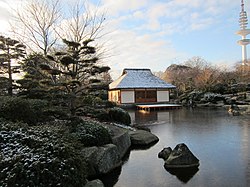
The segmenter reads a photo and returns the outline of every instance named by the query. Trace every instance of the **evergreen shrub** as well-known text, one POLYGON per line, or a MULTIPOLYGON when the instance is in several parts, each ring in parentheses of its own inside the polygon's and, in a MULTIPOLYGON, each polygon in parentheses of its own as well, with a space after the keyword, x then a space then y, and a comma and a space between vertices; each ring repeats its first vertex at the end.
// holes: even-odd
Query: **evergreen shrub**
POLYGON ((34 124, 41 121, 45 120, 44 111, 48 105, 49 104, 45 101, 37 99, 25 99, 17 97, 1 97, 0 100, 0 113, 1 117, 6 118, 4 119, 10 120, 15 122, 20 121, 30 124, 34 124))
POLYGON ((130 125, 131 123, 131 119, 129 113, 125 110, 121 108, 117 107, 113 107, 115 108, 111 108, 109 111, 109 115, 111 120, 115 122, 121 123, 126 125, 130 125))
POLYGON ((13 126, 11 122, 5 122, 0 119, 1 126, 0 127, 0 149, 2 150, 0 156, 0 187, 11 187, 15 186, 26 187, 28 186, 33 187, 46 187, 50 186, 67 187, 83 187, 86 183, 86 166, 80 155, 75 142, 66 140, 61 133, 49 126, 42 128, 31 127, 19 124, 19 129, 16 123, 13 126))
POLYGON ((90 146, 101 146, 107 144, 112 143, 112 141, 110 133, 106 128, 99 123, 94 121, 85 121, 81 122, 76 125, 76 122, 73 122, 72 127, 72 135, 76 137, 77 137, 78 140, 87 147, 90 146))
POLYGON ((93 117, 99 120, 100 121, 110 121, 110 117, 108 111, 105 109, 96 109, 94 115, 93 113, 93 117))

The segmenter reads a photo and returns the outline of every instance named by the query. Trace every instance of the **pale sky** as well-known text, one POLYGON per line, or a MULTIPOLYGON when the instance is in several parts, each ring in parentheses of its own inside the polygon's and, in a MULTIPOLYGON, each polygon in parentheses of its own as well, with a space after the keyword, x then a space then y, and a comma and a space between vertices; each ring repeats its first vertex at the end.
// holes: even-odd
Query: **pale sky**
MULTIPOLYGON (((98 3, 100 9, 106 11, 105 30, 110 33, 102 39, 108 42, 108 46, 110 49, 110 58, 104 59, 104 63, 110 66, 114 75, 118 72, 120 74, 123 68, 149 68, 153 71, 165 71, 166 68, 173 63, 181 63, 195 56, 199 56, 211 63, 224 66, 231 67, 237 62, 241 60, 241 48, 236 41, 242 38, 234 33, 240 28, 238 22, 241 9, 241 0, 89 0, 93 4, 98 3)), ((9 13, 5 2, 17 4, 24 1, 20 0, 0 0, 0 32, 4 32, 7 28, 7 22, 9 18, 9 13)), ((245 9, 248 14, 248 18, 250 18, 250 0, 245 0, 245 9)), ((250 44, 247 49, 250 58, 250 44)), ((68 0, 62 0, 63 3, 68 0)))

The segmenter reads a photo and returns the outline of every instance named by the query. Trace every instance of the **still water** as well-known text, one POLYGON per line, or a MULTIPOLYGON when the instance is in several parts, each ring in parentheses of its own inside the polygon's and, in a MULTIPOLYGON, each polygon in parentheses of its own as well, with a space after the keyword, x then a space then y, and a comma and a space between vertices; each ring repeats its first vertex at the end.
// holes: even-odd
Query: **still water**
POLYGON ((121 168, 119 168, 111 175, 104 178, 109 182, 104 186, 127 187, 176 187, 180 186, 191 187, 241 187, 250 186, 250 116, 230 116, 225 109, 187 109, 183 108, 178 110, 150 112, 129 111, 131 117, 134 125, 141 125, 146 126, 151 129, 151 132, 158 136, 160 140, 156 145, 144 150, 132 150, 127 157, 127 159, 121 168), (173 148, 180 143, 185 143, 194 154, 200 161, 199 170, 183 175, 170 173, 164 169, 164 161, 157 156, 160 151, 165 147, 169 147, 173 148))

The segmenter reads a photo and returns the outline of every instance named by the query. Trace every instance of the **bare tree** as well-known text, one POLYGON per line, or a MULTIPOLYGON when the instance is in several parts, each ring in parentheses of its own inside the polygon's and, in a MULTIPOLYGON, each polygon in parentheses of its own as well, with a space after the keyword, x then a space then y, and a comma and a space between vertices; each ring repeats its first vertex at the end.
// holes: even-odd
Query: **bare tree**
POLYGON ((204 59, 198 56, 195 56, 191 58, 184 62, 184 66, 185 65, 194 69, 201 70, 202 70, 210 66, 210 64, 204 59))
POLYGON ((247 61, 249 62, 245 64, 247 65, 242 65, 238 62, 235 66, 235 72, 237 79, 238 77, 238 82, 247 83, 249 83, 250 79, 250 60, 247 61))
POLYGON ((172 65, 168 67, 166 71, 164 72, 163 79, 167 81, 168 82, 170 82, 176 86, 179 93, 183 93, 192 90, 194 87, 194 82, 193 69, 190 67, 185 65, 181 65, 173 64, 172 65))
POLYGON ((14 10, 14 22, 11 23, 12 31, 19 40, 26 44, 26 45, 30 50, 35 51, 40 50, 45 56, 49 52, 57 40, 54 31, 56 24, 60 19, 60 15, 59 0, 49 1, 43 0, 39 1, 33 0, 30 3, 24 4, 20 7, 14 10))
POLYGON ((176 65, 174 64, 167 68, 167 69, 164 74, 164 79, 172 83, 176 86, 177 86, 179 92, 181 93, 185 92, 189 92, 195 89, 205 91, 210 91, 211 88, 221 80, 219 80, 220 72, 218 68, 214 67, 205 60, 200 57, 194 57, 183 63, 185 64, 181 65, 176 65))
POLYGON ((103 36, 109 33, 104 32, 105 15, 105 11, 101 10, 98 5, 96 6, 90 5, 87 0, 79 0, 72 5, 67 5, 70 17, 69 19, 65 19, 61 22, 60 26, 57 26, 56 32, 61 39, 66 39, 74 42, 81 43, 87 40, 92 40, 97 52, 96 54, 99 59, 109 58, 108 53, 109 51, 106 46, 107 46, 106 42, 100 39, 105 37, 103 36))
POLYGON ((195 84, 197 89, 204 91, 211 91, 211 88, 217 83, 222 82, 219 79, 220 72, 215 68, 211 67, 206 67, 201 71, 197 77, 195 77, 195 84))
MULTIPOLYGON (((100 38, 107 33, 103 32, 105 18, 105 14, 98 6, 96 7, 90 6, 87 0, 79 0, 72 4, 64 5, 64 11, 61 11, 61 5, 59 4, 60 0, 40 0, 42 1, 31 0, 31 2, 24 4, 20 7, 14 10, 15 16, 15 21, 11 23, 13 32, 18 39, 20 41, 26 44, 27 47, 33 51, 37 52, 39 50, 45 55, 54 48, 55 48, 55 44, 62 44, 62 40, 65 39, 79 43, 80 43, 89 39, 94 40, 100 39, 100 38), (66 11, 69 6, 68 12, 66 11)), ((107 49, 104 48, 105 44, 98 42, 98 45, 96 44, 97 53, 98 57, 103 56, 107 49)), ((57 48, 60 46, 56 46, 57 48)))
POLYGON ((68 6, 71 7, 69 11, 70 15, 70 19, 64 20, 61 25, 62 26, 57 29, 57 33, 61 38, 80 43, 88 39, 90 39, 94 40, 99 38, 102 37, 103 24, 105 19, 105 15, 104 13, 99 11, 98 7, 90 8, 90 7, 87 1, 83 0, 79 0, 72 6, 68 6), (64 31, 66 30, 67 32, 64 31))

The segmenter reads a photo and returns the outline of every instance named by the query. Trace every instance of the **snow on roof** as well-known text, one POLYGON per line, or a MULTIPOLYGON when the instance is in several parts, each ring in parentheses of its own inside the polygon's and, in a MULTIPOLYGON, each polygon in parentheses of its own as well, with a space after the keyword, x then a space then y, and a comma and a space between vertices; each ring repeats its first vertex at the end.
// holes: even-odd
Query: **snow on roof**
POLYGON ((152 74, 151 70, 149 69, 130 69, 126 68, 128 69, 124 69, 122 75, 116 80, 110 84, 109 85, 109 89, 122 89, 141 88, 177 88, 173 85, 168 83, 152 74))

